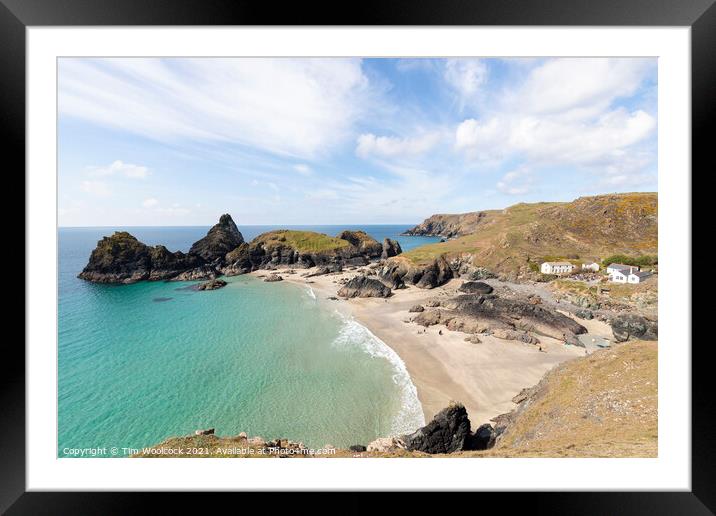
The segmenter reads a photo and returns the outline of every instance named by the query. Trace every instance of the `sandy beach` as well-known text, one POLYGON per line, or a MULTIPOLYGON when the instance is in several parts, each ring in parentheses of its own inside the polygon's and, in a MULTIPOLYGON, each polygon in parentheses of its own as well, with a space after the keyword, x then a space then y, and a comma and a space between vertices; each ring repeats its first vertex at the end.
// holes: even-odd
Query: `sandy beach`
MULTIPOLYGON (((273 271, 257 271, 252 275, 265 276, 272 272, 279 273, 287 282, 311 286, 320 303, 329 303, 343 313, 354 318, 395 351, 403 360, 415 386, 427 421, 452 400, 464 403, 474 428, 500 414, 511 411, 515 406, 511 399, 524 388, 534 386, 555 364, 586 354, 583 348, 568 346, 557 340, 540 336, 542 351, 537 346, 480 335, 481 343, 477 344, 464 341, 467 334, 450 331, 440 324, 426 329, 410 321, 414 314, 408 312, 410 307, 434 298, 448 297, 455 294, 462 281, 457 279, 435 289, 422 289, 412 286, 396 291, 389 299, 377 298, 332 299, 341 285, 341 279, 353 277, 357 272, 351 271, 305 278, 313 269, 297 269, 291 274, 286 268, 273 271)), ((599 321, 578 320, 596 335, 605 336, 610 334, 609 326, 599 321)))

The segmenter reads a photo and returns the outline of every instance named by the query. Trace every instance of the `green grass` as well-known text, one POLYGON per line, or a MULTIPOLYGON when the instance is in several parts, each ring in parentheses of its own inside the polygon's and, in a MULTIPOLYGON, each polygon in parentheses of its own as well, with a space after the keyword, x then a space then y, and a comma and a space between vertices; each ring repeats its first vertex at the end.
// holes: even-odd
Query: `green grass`
POLYGON ((255 240, 271 245, 276 245, 283 244, 291 247, 301 252, 323 252, 335 250, 350 246, 349 242, 325 234, 307 231, 283 230, 276 230, 261 235, 255 240))
POLYGON ((478 248, 472 245, 464 237, 457 239, 439 243, 429 244, 415 248, 400 255, 408 259, 412 262, 417 265, 427 264, 442 255, 449 255, 465 253, 474 253, 478 251, 478 248))

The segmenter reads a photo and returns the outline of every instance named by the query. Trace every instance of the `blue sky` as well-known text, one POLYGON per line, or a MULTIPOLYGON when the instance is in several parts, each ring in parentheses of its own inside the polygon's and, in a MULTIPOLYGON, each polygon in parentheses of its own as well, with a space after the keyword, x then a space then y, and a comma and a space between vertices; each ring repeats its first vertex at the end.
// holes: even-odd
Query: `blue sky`
POLYGON ((59 60, 59 221, 61 226, 167 225, 211 225, 221 213, 230 212, 238 224, 309 224, 416 223, 434 213, 453 213, 505 207, 520 202, 573 199, 580 196, 622 191, 657 191, 657 59, 521 59, 227 59, 106 59, 64 58, 59 60))

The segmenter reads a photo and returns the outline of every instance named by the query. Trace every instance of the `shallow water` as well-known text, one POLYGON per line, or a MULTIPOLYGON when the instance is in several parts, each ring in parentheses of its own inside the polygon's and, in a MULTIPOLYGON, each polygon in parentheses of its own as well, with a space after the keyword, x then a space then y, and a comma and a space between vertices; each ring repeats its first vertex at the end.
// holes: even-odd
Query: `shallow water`
MULTIPOLYGON (((171 250, 185 250, 209 228, 61 228, 59 242, 58 456, 68 455, 64 448, 106 447, 135 448, 155 444, 168 437, 192 433, 195 429, 213 427, 219 435, 234 435, 245 430, 249 435, 300 440, 310 446, 365 444, 376 437, 409 431, 424 423, 416 392, 402 363, 395 353, 365 328, 318 302, 310 288, 281 282, 269 284, 250 276, 227 277, 228 286, 214 291, 193 291, 187 282, 148 282, 119 286, 90 284, 76 278, 98 240, 118 229, 126 229, 147 244, 163 243, 171 250)), ((363 226, 374 238, 396 237, 406 226, 363 226)), ((438 239, 421 237, 398 237, 405 249, 438 239)), ((274 227, 240 227, 247 240, 274 227)), ((334 235, 346 227, 304 227, 334 235)))

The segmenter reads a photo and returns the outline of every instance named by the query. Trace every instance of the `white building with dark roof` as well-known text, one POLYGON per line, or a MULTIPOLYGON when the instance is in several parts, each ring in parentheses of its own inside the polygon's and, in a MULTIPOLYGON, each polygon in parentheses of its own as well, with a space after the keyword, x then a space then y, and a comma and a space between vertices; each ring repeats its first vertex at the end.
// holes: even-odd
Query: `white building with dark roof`
POLYGON ((574 265, 568 262, 543 262, 540 269, 543 274, 567 274, 571 272, 575 267, 574 265))
POLYGON ((629 274, 627 278, 627 282, 631 284, 636 284, 640 283, 652 275, 652 273, 647 271, 634 271, 629 274))
MULTIPOLYGON (((628 283, 630 274, 639 272, 639 267, 635 266, 620 264, 610 264, 607 268, 607 273, 610 281, 618 283, 628 283)), ((637 284, 640 281, 636 281, 637 284)))

